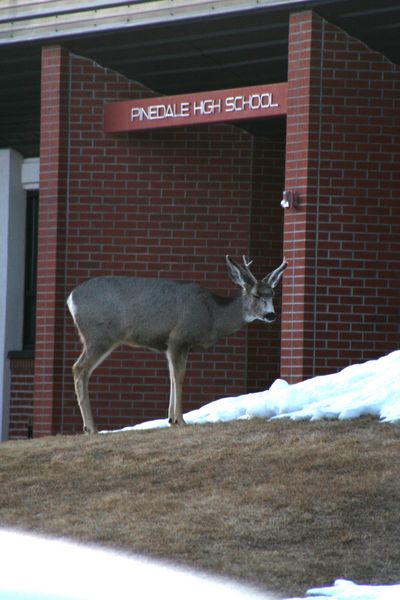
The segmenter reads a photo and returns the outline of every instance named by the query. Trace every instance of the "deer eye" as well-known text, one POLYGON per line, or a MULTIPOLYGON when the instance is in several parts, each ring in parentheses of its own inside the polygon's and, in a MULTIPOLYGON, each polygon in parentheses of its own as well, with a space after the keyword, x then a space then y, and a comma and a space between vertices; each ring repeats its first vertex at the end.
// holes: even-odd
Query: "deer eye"
POLYGON ((261 299, 262 297, 258 294, 253 294, 253 297, 257 299, 261 299))

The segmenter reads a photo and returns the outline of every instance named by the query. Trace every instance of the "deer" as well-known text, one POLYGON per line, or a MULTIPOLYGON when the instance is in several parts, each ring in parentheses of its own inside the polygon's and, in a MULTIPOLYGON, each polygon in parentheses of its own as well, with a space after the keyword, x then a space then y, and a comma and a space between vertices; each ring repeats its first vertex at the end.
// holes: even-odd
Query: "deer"
POLYGON ((68 297, 67 304, 82 343, 82 352, 72 368, 75 391, 83 422, 83 430, 87 433, 97 433, 90 404, 88 386, 93 371, 120 345, 144 348, 165 353, 169 367, 170 385, 168 420, 171 425, 185 425, 182 410, 182 389, 189 352, 198 350, 203 351, 211 347, 222 337, 231 335, 253 320, 271 324, 277 319, 273 304, 274 291, 288 265, 285 258, 280 266, 258 281, 249 268, 251 263, 243 255, 243 266, 226 255, 229 278, 242 289, 239 295, 222 297, 193 282, 175 281, 169 279, 125 276, 101 276, 90 279, 77 286, 68 297))

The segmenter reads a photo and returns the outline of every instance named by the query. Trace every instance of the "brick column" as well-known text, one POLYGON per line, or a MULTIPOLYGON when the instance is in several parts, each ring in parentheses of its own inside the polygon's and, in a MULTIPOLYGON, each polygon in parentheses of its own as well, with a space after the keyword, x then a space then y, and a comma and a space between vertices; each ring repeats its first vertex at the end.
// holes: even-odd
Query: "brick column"
POLYGON ((63 351, 65 304, 64 269, 68 152, 69 70, 69 53, 58 45, 43 48, 42 57, 41 107, 40 180, 39 235, 37 289, 37 312, 35 362, 34 413, 33 431, 35 436, 57 433, 60 427, 62 395, 63 351))
POLYGON ((400 159, 399 119, 400 103, 400 68, 343 31, 309 11, 292 15, 290 20, 286 172, 285 188, 300 193, 300 209, 285 211, 284 252, 291 265, 284 278, 281 375, 290 382, 339 370, 347 365, 380 356, 398 348, 399 298, 400 293, 398 240, 400 235, 399 163, 400 159))
POLYGON ((320 89, 321 61, 321 36, 322 20, 311 12, 293 14, 290 19, 289 42, 289 51, 287 132, 285 190, 294 190, 300 195, 301 203, 298 211, 291 210, 285 211, 284 233, 284 254, 290 265, 284 277, 282 300, 284 310, 282 315, 281 366, 281 376, 291 382, 298 381, 310 375, 307 367, 310 363, 312 349, 314 300, 313 273, 315 266, 316 221, 318 206, 318 147, 319 109, 317 101, 312 102, 312 95, 320 89))

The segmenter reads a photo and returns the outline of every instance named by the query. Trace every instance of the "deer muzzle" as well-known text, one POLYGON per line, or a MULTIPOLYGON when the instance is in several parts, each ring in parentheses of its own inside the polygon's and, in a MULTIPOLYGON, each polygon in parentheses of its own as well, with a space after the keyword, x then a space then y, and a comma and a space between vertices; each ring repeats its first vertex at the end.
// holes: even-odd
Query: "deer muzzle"
POLYGON ((276 314, 273 312, 269 312, 264 315, 264 320, 270 323, 274 322, 276 319, 276 314))

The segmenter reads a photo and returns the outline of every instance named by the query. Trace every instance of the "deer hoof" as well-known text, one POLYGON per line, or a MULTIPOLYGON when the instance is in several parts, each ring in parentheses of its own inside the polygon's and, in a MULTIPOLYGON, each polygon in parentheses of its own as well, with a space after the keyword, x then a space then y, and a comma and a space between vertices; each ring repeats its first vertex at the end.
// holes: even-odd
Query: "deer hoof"
POLYGON ((98 431, 94 428, 89 428, 88 426, 84 426, 83 429, 84 434, 96 434, 97 432, 98 431))
POLYGON ((169 424, 173 426, 182 425, 186 425, 186 422, 182 419, 184 418, 174 418, 176 419, 169 418, 168 420, 169 424))

